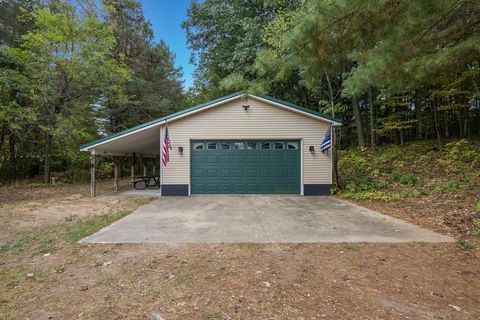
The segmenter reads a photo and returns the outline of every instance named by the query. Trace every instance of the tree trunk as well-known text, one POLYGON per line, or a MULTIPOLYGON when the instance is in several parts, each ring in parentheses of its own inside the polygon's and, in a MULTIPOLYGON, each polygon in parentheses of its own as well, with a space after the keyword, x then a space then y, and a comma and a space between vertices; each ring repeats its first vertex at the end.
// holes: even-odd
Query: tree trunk
POLYGON ((457 114, 457 118, 459 129, 459 136, 462 137, 464 136, 463 125, 462 114, 461 110, 458 110, 457 114))
POLYGON ((372 150, 375 150, 376 146, 375 122, 375 113, 373 101, 373 90, 372 86, 369 86, 368 91, 369 109, 370 129, 370 142, 372 150))
POLYGON ((464 132, 468 139, 471 139, 471 135, 469 123, 468 119, 469 117, 468 110, 465 116, 464 125, 464 132))
POLYGON ((449 133, 448 119, 447 115, 447 111, 444 111, 444 132, 445 138, 448 138, 450 134, 449 133))
POLYGON ((45 133, 45 142, 44 163, 44 183, 48 185, 51 181, 51 158, 52 140, 53 136, 49 133, 45 133))
POLYGON ((436 108, 433 104, 432 106, 434 118, 434 124, 436 132, 437 138, 437 142, 439 147, 441 147, 441 138, 440 131, 438 123, 437 113, 436 108))
POLYGON ((9 150, 10 170, 9 179, 11 183, 15 181, 17 177, 16 166, 16 154, 15 145, 16 141, 14 133, 10 133, 9 136, 9 150))
POLYGON ((333 93, 333 90, 331 84, 330 78, 326 70, 324 68, 324 71, 326 78, 328 86, 329 92, 330 101, 332 110, 332 116, 335 117, 334 105, 335 105, 333 93))
MULTIPOLYGON (((28 173, 28 177, 31 179, 35 178, 36 176, 40 174, 40 166, 39 162, 37 158, 35 158, 31 164, 28 173)), ((38 141, 36 140, 32 142, 31 151, 33 154, 37 154, 39 151, 38 145, 38 141)))
POLYGON ((354 112, 356 126, 357 136, 358 146, 363 147, 365 144, 364 138, 364 134, 361 116, 359 107, 357 97, 354 96, 352 99, 352 104, 354 112))
POLYGON ((418 93, 416 92, 415 91, 414 99, 416 118, 417 122, 416 123, 416 138, 417 140, 421 140, 422 139, 424 135, 423 124, 421 120, 421 108, 418 97, 418 93))
POLYGON ((404 134, 403 129, 399 129, 399 133, 400 143, 401 147, 404 147, 404 134))
POLYGON ((0 133, 0 153, 2 149, 3 148, 3 144, 5 139, 5 130, 3 127, 0 133))

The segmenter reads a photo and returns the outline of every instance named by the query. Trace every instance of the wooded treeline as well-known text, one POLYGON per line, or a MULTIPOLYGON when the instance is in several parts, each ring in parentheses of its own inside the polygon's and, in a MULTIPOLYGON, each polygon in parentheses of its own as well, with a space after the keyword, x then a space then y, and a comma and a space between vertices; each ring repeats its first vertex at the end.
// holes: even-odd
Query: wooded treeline
POLYGON ((469 137, 480 134, 480 2, 473 0, 416 1, 314 0, 207 0, 191 4, 184 26, 190 46, 194 51, 193 58, 198 64, 194 90, 202 100, 240 89, 264 93, 332 115, 342 120, 343 125, 339 132, 340 143, 343 148, 357 145, 374 147, 379 143, 396 143, 402 145, 407 141, 418 139, 437 139, 439 144, 451 137, 469 137))
POLYGON ((191 2, 183 26, 196 68, 194 86, 185 92, 182 81, 182 71, 174 66, 174 55, 164 42, 154 43, 152 27, 145 18, 140 3, 134 0, 0 0, 0 180, 6 181, 43 175, 45 183, 50 181, 51 171, 66 172, 74 181, 76 172, 88 169, 88 155, 79 152, 79 145, 102 135, 116 132, 196 103, 203 102, 239 90, 255 93, 263 93, 335 116, 344 123, 337 133, 340 148, 360 146, 374 148, 379 144, 395 143, 401 145, 411 140, 436 139, 441 146, 450 137, 472 138, 480 133, 480 2, 473 0, 371 1, 357 0, 208 0, 191 2))
POLYGON ((174 66, 174 55, 164 42, 153 43, 153 32, 150 24, 144 17, 141 5, 136 0, 79 0, 73 1, 51 0, 1 0, 0 6, 0 175, 3 181, 28 177, 32 178, 41 174, 45 183, 50 182, 52 168, 57 171, 65 171, 74 179, 77 172, 88 168, 88 155, 79 152, 79 145, 103 134, 113 133, 171 112, 184 105, 182 71, 174 66))

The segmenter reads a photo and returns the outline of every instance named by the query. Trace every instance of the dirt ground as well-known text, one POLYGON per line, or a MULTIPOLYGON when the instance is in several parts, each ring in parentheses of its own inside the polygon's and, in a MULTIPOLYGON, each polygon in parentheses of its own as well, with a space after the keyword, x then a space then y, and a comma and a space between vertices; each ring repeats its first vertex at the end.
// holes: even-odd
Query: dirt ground
MULTIPOLYGON (((121 209, 127 210, 134 207, 131 199, 125 198, 106 196, 96 197, 92 199, 89 195, 89 185, 60 185, 48 188, 42 187, 30 187, 22 185, 18 185, 13 187, 6 187, 0 188, 0 242, 7 242, 11 236, 31 231, 33 229, 58 223, 68 220, 77 220, 98 214, 105 213, 112 213, 121 209)), ((97 190, 98 194, 106 195, 113 191, 111 180, 98 183, 97 190)), ((124 187, 128 184, 128 180, 123 180, 120 186, 124 187)))
POLYGON ((437 210, 451 211, 469 203, 469 195, 463 200, 442 199, 450 204, 419 198, 426 204, 402 203, 367 203, 376 210, 403 218, 444 233, 454 235, 467 235, 474 248, 466 249, 457 244, 270 244, 162 245, 87 245, 67 242, 61 235, 68 226, 103 213, 108 214, 123 210, 131 210, 145 202, 135 198, 99 197, 92 200, 87 195, 87 186, 62 186, 54 188, 8 188, 0 190, 0 241, 5 249, 0 250, 0 319, 7 319, 293 319, 477 319, 480 311, 480 241, 472 233, 467 234, 463 227, 450 227, 444 223, 436 223, 432 213, 418 213, 439 202, 437 210), (35 249, 41 239, 52 234, 56 235, 47 252, 35 249), (20 247, 26 237, 36 238, 20 247))
POLYGON ((472 241, 477 241, 478 227, 473 224, 473 219, 480 219, 480 212, 475 209, 476 202, 480 200, 480 189, 466 191, 462 193, 441 193, 415 198, 407 198, 403 200, 387 202, 383 201, 357 201, 358 204, 413 223, 460 239, 468 239, 472 241))

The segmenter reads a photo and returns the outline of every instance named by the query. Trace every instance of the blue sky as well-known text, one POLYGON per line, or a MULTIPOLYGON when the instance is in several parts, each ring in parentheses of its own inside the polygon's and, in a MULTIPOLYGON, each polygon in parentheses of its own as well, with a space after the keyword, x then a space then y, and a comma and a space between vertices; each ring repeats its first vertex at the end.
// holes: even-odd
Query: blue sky
POLYGON ((166 42, 170 49, 176 55, 175 62, 176 66, 182 66, 185 81, 184 86, 186 90, 193 83, 192 74, 195 68, 193 65, 189 64, 190 52, 187 47, 185 33, 181 26, 182 21, 185 20, 188 6, 189 7, 191 0, 139 0, 142 4, 145 17, 151 22, 154 32, 156 42, 162 39, 166 42))

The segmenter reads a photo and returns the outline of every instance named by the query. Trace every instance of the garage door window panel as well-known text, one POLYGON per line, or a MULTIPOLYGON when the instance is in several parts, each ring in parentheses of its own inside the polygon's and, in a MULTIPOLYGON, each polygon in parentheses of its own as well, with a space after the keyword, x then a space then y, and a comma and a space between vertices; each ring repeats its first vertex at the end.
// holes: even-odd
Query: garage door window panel
POLYGON ((196 150, 203 150, 204 148, 204 143, 199 142, 195 142, 194 144, 193 142, 193 149, 196 150))
POLYGON ((233 145, 235 150, 243 150, 244 148, 244 143, 242 142, 234 142, 233 145))
POLYGON ((298 149, 298 142, 288 142, 287 145, 287 149, 291 150, 295 150, 298 149))
POLYGON ((231 146, 230 143, 224 142, 222 142, 221 145, 221 149, 224 150, 229 150, 231 146))

